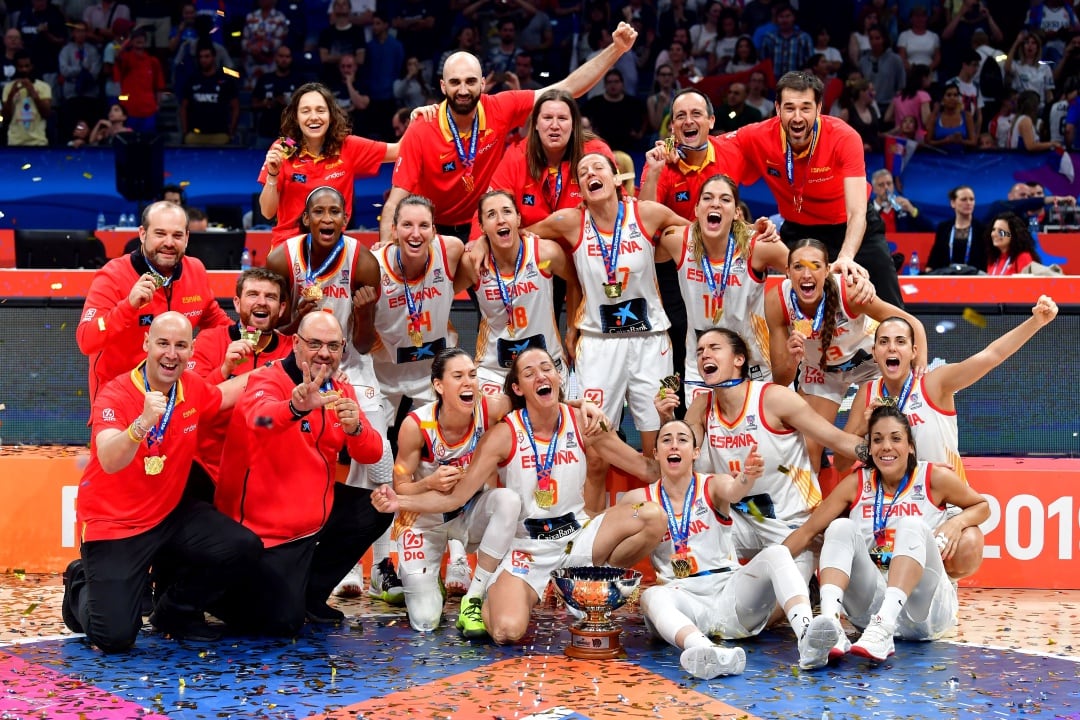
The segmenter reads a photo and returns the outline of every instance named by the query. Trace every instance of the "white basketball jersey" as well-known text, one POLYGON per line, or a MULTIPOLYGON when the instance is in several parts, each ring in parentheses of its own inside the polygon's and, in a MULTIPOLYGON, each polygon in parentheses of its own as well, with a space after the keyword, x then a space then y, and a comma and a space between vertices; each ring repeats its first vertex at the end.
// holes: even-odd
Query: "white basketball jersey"
MULTIPOLYGON (((688 548, 696 567, 696 572, 733 570, 739 566, 731 531, 731 519, 720 514, 712 504, 708 492, 708 476, 695 472, 693 487, 696 493, 691 510, 692 519, 689 524, 688 548)), ((670 564, 674 548, 669 529, 651 554, 652 564, 659 578, 666 582, 677 579, 670 564)), ((646 498, 663 506, 660 499, 660 481, 656 481, 645 488, 646 498)), ((682 521, 683 502, 672 499, 670 504, 675 516, 673 521, 679 528, 682 521)))
MULTIPOLYGON (((869 358, 873 344, 873 337, 878 323, 867 316, 854 315, 848 304, 844 284, 838 275, 831 275, 829 280, 836 284, 841 300, 836 312, 836 325, 830 346, 827 352, 827 365, 838 366, 853 360, 861 361, 869 358), (858 360, 857 355, 863 359, 858 360)), ((793 305, 791 295, 792 285, 790 280, 785 278, 779 288, 785 323, 790 327, 800 315, 793 305)), ((816 368, 819 367, 821 358, 820 331, 816 331, 807 339, 803 364, 816 368)), ((814 313, 805 316, 808 320, 813 321, 814 313)), ((823 296, 820 302, 826 302, 823 296)))
POLYGON ((432 241, 426 270, 423 279, 406 281, 402 274, 398 256, 398 246, 394 244, 384 246, 375 255, 380 267, 380 294, 376 303, 375 326, 377 337, 372 354, 377 364, 403 365, 415 362, 429 363, 444 347, 456 346, 457 336, 450 323, 450 314, 454 297, 453 276, 449 273, 445 244, 441 235, 436 235, 432 241), (411 292, 420 320, 421 345, 417 347, 409 336, 411 318, 405 293, 407 288, 411 292))
POLYGON ((479 280, 475 288, 481 317, 476 344, 476 365, 504 379, 515 357, 528 348, 541 347, 547 350, 558 368, 562 367, 563 348, 555 317, 551 273, 540 266, 539 253, 540 238, 530 233, 522 233, 521 260, 517 267, 499 267, 504 292, 511 301, 512 317, 507 315, 507 309, 493 268, 489 268, 487 263, 482 267, 479 280), (514 330, 512 338, 508 326, 512 321, 514 330))
POLYGON ((693 358, 699 332, 716 327, 726 328, 738 333, 746 342, 750 353, 750 379, 768 381, 772 378, 769 350, 769 333, 764 312, 765 275, 758 276, 751 266, 750 255, 753 251, 755 240, 751 239, 747 256, 743 256, 738 249, 734 249, 726 288, 723 293, 722 312, 719 322, 714 322, 715 314, 721 304, 715 300, 707 279, 707 268, 711 266, 715 286, 718 292, 721 287, 725 256, 694 261, 689 252, 692 225, 683 230, 682 253, 676 260, 679 288, 686 308, 687 324, 686 344, 688 357, 693 358))
POLYGON ((785 523, 803 520, 821 502, 821 492, 802 435, 794 430, 780 430, 769 427, 763 406, 763 394, 771 384, 747 380, 743 384, 748 386, 745 402, 738 416, 730 420, 723 417, 715 395, 711 398, 705 421, 705 443, 696 465, 700 471, 733 474, 740 471, 751 448, 755 445, 764 461, 764 474, 754 482, 751 494, 759 511, 767 517, 773 517, 785 523), (759 497, 767 494, 768 500, 759 497))
MULTIPOLYGON (((558 435, 552 439, 535 434, 536 451, 535 455, 521 417, 522 410, 516 410, 503 419, 509 424, 514 437, 514 450, 498 470, 501 484, 517 493, 522 500, 521 519, 557 517, 572 513, 582 525, 588 518, 584 506, 584 490, 586 479, 586 456, 572 408, 564 404, 560 406, 561 424, 558 435), (542 508, 536 504, 534 493, 537 489, 537 466, 543 463, 551 441, 557 442, 550 478, 555 481, 555 495, 552 507, 542 508)), ((528 537, 523 525, 519 524, 516 537, 528 537)))
POLYGON ((646 236, 633 199, 623 201, 624 215, 621 227, 619 250, 613 280, 622 285, 617 297, 611 297, 604 291, 608 278, 601 241, 609 254, 613 249, 614 228, 599 229, 600 237, 598 241, 597 229, 588 210, 584 211, 578 242, 574 248, 572 256, 582 289, 582 301, 575 324, 580 331, 595 334, 633 334, 665 331, 671 326, 659 296, 655 268, 655 249, 651 236, 646 236))
MULTIPOLYGON (((923 461, 919 461, 913 474, 906 486, 896 497, 883 492, 880 502, 880 515, 885 518, 884 542, 879 545, 887 552, 892 552, 896 524, 904 517, 919 517, 931 528, 937 528, 948 517, 945 504, 933 498, 930 478, 933 464, 923 461)), ((878 503, 877 496, 878 473, 870 468, 860 468, 859 473, 859 484, 858 495, 852 504, 848 515, 858 528, 859 532, 871 550, 879 546, 874 534, 874 506, 878 503)))
MULTIPOLYGON (((915 441, 917 459, 924 461, 950 465, 963 480, 967 481, 958 447, 958 430, 956 412, 943 410, 935 406, 926 393, 924 383, 926 378, 920 378, 917 382, 913 383, 910 394, 901 410, 908 419, 915 441)), ((881 398, 884 379, 879 379, 867 383, 866 406, 870 406, 874 400, 881 398)))

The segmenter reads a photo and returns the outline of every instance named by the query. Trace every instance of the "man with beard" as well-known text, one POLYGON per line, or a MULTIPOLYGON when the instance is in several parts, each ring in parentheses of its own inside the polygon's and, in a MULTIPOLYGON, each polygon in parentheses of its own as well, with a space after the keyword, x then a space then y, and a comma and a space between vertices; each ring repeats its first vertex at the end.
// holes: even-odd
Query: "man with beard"
MULTIPOLYGON (((288 295, 288 285, 283 277, 265 268, 255 267, 241 273, 237 281, 234 305, 239 317, 239 323, 207 329, 199 334, 189 368, 209 382, 221 382, 269 365, 292 354, 292 346, 288 339, 274 329, 278 323, 288 295)), ((211 502, 218 477, 224 440, 232 412, 223 411, 212 420, 202 424, 199 429, 199 448, 196 462, 192 468, 188 490, 211 502)))
POLYGON ((81 352, 89 357, 89 396, 92 404, 99 386, 135 366, 142 356, 142 345, 146 330, 157 316, 168 310, 175 310, 186 316, 193 325, 201 329, 232 324, 231 320, 216 302, 206 269, 199 259, 185 257, 188 240, 188 216, 183 208, 171 202, 159 201, 144 209, 139 230, 139 247, 130 254, 113 260, 97 271, 88 292, 75 338, 81 352))
POLYGON ((256 126, 259 147, 268 146, 281 135, 281 117, 293 93, 301 83, 301 79, 292 69, 293 58, 292 51, 287 45, 283 45, 275 51, 275 66, 273 71, 261 75, 256 83, 251 100, 252 108, 258 111, 256 126))
MULTIPOLYGON (((466 238, 481 195, 489 190, 489 184, 501 157, 508 135, 525 123, 538 95, 532 90, 508 91, 494 95, 482 94, 484 77, 479 60, 469 52, 457 52, 448 57, 444 65, 440 88, 447 99, 439 105, 434 120, 412 122, 401 141, 401 150, 393 177, 393 186, 383 208, 380 223, 380 235, 384 242, 393 242, 392 222, 397 204, 410 193, 431 199, 436 207, 436 226, 439 234, 466 238)), ((622 54, 632 47, 637 35, 631 26, 621 22, 613 35, 613 44, 578 68, 566 78, 553 86, 579 97, 597 82, 622 54)))

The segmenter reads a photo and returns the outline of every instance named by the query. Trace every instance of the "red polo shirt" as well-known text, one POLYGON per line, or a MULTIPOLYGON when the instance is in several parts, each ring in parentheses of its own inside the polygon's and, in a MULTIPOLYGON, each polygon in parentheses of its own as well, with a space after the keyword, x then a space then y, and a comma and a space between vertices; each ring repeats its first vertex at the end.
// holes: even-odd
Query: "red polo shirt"
MULTIPOLYGON (((424 195, 435 203, 436 223, 449 225, 468 224, 476 213, 479 199, 487 190, 504 152, 507 138, 512 131, 526 122, 534 104, 534 90, 502 92, 496 95, 482 95, 477 108, 480 135, 468 185, 464 179, 466 169, 460 160, 447 120, 446 101, 439 105, 437 121, 413 121, 401 140, 399 157, 393 173, 393 185, 414 194, 424 195)), ((471 127, 460 127, 462 147, 467 153, 470 145, 471 127)))
MULTIPOLYGON (((299 233, 298 224, 305 207, 307 198, 311 191, 320 186, 330 186, 341 192, 345 199, 345 211, 351 219, 355 178, 377 175, 388 145, 384 142, 351 135, 346 137, 339 156, 316 158, 303 150, 284 160, 276 181, 279 200, 277 215, 277 224, 272 231, 272 248, 299 233)), ((260 172, 259 182, 264 185, 268 177, 265 164, 260 172)))
POLYGON ((130 372, 119 376, 102 386, 92 408, 91 459, 83 474, 78 491, 77 518, 81 541, 110 540, 132 537, 155 527, 177 506, 185 488, 196 449, 198 427, 201 420, 217 414, 222 400, 221 392, 191 372, 184 372, 178 383, 174 410, 162 441, 150 447, 146 438, 141 442, 132 461, 116 473, 105 473, 97 458, 97 434, 110 428, 124 431, 144 410, 145 388, 140 366, 130 372), (156 475, 145 474, 144 459, 149 456, 160 456, 166 459, 162 471, 156 475))
POLYGON ((775 117, 746 126, 723 137, 725 141, 717 147, 718 160, 741 185, 748 185, 763 177, 775 199, 780 213, 786 220, 808 225, 827 225, 846 224, 847 218, 843 182, 848 177, 866 178, 865 161, 862 142, 857 132, 839 118, 822 115, 816 146, 809 154, 793 159, 793 182, 787 177, 785 144, 779 118, 775 117), (802 201, 800 210, 797 200, 800 196, 802 201))
POLYGON ((722 136, 710 136, 705 159, 700 166, 689 165, 681 160, 675 165, 669 164, 665 165, 657 182, 657 191, 656 200, 670 208, 682 217, 691 221, 695 219, 695 208, 701 188, 708 179, 718 174, 727 174, 738 182, 737 174, 743 173, 743 165, 741 159, 734 168, 722 164, 719 158, 718 149, 725 141, 722 136))

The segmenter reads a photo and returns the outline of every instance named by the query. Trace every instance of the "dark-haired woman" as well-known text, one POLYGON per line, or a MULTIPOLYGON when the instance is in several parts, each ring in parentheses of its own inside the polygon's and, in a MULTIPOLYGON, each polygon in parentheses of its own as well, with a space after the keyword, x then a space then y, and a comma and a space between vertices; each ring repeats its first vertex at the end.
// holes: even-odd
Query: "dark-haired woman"
POLYGON ((894 635, 910 640, 934 640, 957 625, 958 594, 943 564, 955 552, 963 531, 988 519, 990 505, 952 470, 916 459, 916 445, 906 416, 893 405, 876 408, 869 421, 869 465, 847 476, 811 515, 810 519, 783 543, 794 553, 804 551, 819 533, 825 532, 820 555, 821 616, 831 619, 839 629, 841 612, 864 633, 852 645, 842 631, 829 657, 839 658, 848 652, 881 663, 894 653, 894 635), (961 512, 949 518, 946 505, 960 507, 961 512))
MULTIPOLYGON (((861 383, 879 376, 871 354, 873 332, 878 322, 894 316, 902 317, 914 327, 918 351, 915 364, 916 375, 921 377, 927 366, 926 334, 921 322, 908 313, 876 297, 868 303, 858 303, 849 297, 849 288, 840 277, 830 274, 826 247, 820 241, 806 238, 796 242, 789 256, 787 277, 775 292, 766 294, 765 308, 770 334, 770 352, 774 381, 789 384, 797 374, 799 391, 814 410, 830 422, 834 421, 843 398, 851 384, 861 383)), ((820 467, 821 446, 809 439, 807 445, 816 473, 820 467)))
POLYGON ((296 90, 282 115, 281 128, 282 138, 270 147, 259 176, 263 188, 259 196, 260 210, 265 218, 278 217, 271 237, 273 246, 298 233, 298 222, 303 211, 306 196, 316 187, 327 185, 339 190, 345 199, 345 211, 347 219, 352 217, 353 186, 355 178, 376 175, 381 163, 395 162, 399 146, 351 135, 351 126, 348 116, 340 107, 329 89, 318 83, 307 83, 296 90))
POLYGON ((942 222, 936 228, 935 239, 926 264, 926 271, 943 268, 953 264, 964 264, 986 271, 986 260, 983 224, 974 218, 976 199, 974 191, 970 186, 961 185, 949 191, 948 196, 950 205, 954 212, 954 219, 942 222))
POLYGON ((1018 274, 1033 262, 1041 262, 1027 223, 1014 213, 1002 213, 994 219, 985 244, 988 274, 1001 276, 1018 274))

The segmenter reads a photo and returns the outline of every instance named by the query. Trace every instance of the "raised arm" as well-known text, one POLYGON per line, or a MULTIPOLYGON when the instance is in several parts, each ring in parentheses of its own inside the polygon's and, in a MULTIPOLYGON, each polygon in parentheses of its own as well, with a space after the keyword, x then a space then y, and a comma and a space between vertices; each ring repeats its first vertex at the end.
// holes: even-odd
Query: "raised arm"
POLYGON ((847 457, 861 459, 865 458, 866 446, 861 436, 852 435, 842 431, 815 411, 803 398, 794 391, 784 386, 772 384, 765 391, 765 405, 769 413, 779 418, 785 426, 796 429, 806 437, 847 457))
MULTIPOLYGON (((548 87, 565 90, 570 93, 576 98, 583 95, 596 84, 624 53, 631 49, 637 37, 637 31, 625 22, 620 22, 618 26, 612 35, 612 44, 581 65, 560 82, 554 84, 548 87)), ((537 100, 543 94, 538 92, 536 96, 537 100)))

